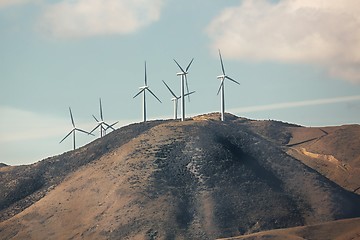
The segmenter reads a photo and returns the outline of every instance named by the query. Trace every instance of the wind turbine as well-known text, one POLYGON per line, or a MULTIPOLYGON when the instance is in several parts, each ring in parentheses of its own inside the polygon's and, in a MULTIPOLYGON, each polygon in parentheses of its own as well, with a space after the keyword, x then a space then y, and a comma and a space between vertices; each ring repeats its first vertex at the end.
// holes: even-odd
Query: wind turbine
POLYGON ((188 71, 194 59, 195 58, 193 58, 188 65, 185 70, 185 72, 178 62, 174 59, 175 62, 180 69, 182 71, 177 73, 177 76, 181 76, 181 120, 184 121, 185 119, 185 103, 184 84, 184 80, 186 80, 187 93, 188 92, 189 94, 187 78, 188 71))
POLYGON ((90 133, 94 132, 96 129, 100 127, 100 137, 102 137, 106 134, 106 130, 109 128, 114 129, 112 130, 116 130, 112 127, 119 122, 116 122, 110 125, 104 121, 103 116, 102 107, 101 98, 99 98, 100 108, 100 121, 93 115, 92 115, 95 120, 97 123, 97 125, 90 133), (105 125, 106 127, 106 128, 104 127, 105 125))
POLYGON ((219 49, 219 54, 221 63, 222 71, 223 74, 217 77, 217 78, 221 80, 221 83, 218 91, 217 94, 218 95, 221 90, 221 121, 224 121, 225 119, 224 113, 225 111, 225 102, 224 98, 225 90, 224 91, 225 83, 225 79, 227 79, 239 85, 240 85, 240 83, 230 77, 226 75, 225 71, 221 54, 220 50, 219 49))
POLYGON ((77 128, 76 128, 73 117, 72 112, 70 106, 69 108, 71 120, 73 127, 73 128, 59 143, 63 142, 69 135, 73 134, 73 149, 75 150, 76 148, 75 139, 76 141, 75 136, 75 132, 78 131, 88 134, 94 135, 90 133, 81 129, 77 128))
POLYGON ((113 130, 114 130, 113 127, 115 125, 119 122, 117 120, 115 123, 111 124, 105 129, 103 129, 104 133, 103 131, 104 134, 102 135, 106 135, 106 131, 110 128, 113 130))
POLYGON ((146 91, 148 91, 161 103, 162 103, 160 99, 152 92, 147 84, 147 77, 146 64, 146 60, 145 62, 145 85, 139 88, 141 90, 132 98, 135 98, 142 93, 143 93, 143 122, 146 122, 146 91))
MULTIPOLYGON (((174 92, 171 89, 166 83, 164 80, 163 82, 173 97, 171 100, 174 102, 174 117, 175 121, 177 118, 178 104, 178 100, 182 97, 180 96, 176 96, 174 92)), ((184 97, 189 95, 195 93, 195 91, 192 91, 192 92, 184 94, 184 97)))

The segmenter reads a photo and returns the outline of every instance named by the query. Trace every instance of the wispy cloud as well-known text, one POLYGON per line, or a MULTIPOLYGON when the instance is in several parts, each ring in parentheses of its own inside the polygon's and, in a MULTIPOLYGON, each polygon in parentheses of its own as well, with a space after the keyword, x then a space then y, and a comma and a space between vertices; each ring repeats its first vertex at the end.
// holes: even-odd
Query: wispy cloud
POLYGON ((47 34, 57 38, 77 38, 88 37, 97 35, 116 34, 127 34, 132 33, 158 20, 159 20, 164 0, 62 0, 44 7, 44 11, 39 21, 39 29, 47 34))
MULTIPOLYGON (((50 138, 58 138, 59 142, 72 128, 69 114, 65 115, 62 119, 44 114, 35 113, 30 111, 8 107, 0 106, 0 115, 2 116, 0 119, 0 143, 9 143, 21 141, 42 140, 50 138)), ((75 120, 76 126, 85 130, 89 131, 97 124, 90 117, 89 121, 83 122, 79 122, 75 120)), ((134 122, 131 120, 122 120, 114 127, 116 128, 134 122)), ((108 122, 112 123, 117 120, 109 120, 108 122)), ((94 134, 97 135, 96 131, 94 134)))
POLYGON ((236 7, 226 9, 217 16, 208 27, 207 31, 213 42, 211 46, 215 49, 220 48, 224 55, 233 58, 260 61, 264 60, 288 62, 295 62, 316 64, 326 69, 329 74, 355 83, 360 83, 360 2, 356 0, 331 0, 323 1, 301 0, 283 0, 273 4, 267 0, 244 0, 236 7))
POLYGON ((38 2, 41 0, 0 0, 0 9, 3 8, 16 5, 21 5, 26 4, 32 2, 38 2))
POLYGON ((292 102, 278 103, 265 105, 253 106, 246 107, 240 108, 229 109, 230 112, 239 113, 257 112, 264 111, 280 109, 285 109, 299 107, 312 106, 330 104, 345 102, 347 102, 360 101, 360 95, 357 95, 353 96, 348 96, 332 98, 329 98, 310 100, 292 102))
POLYGON ((38 114, 28 111, 13 108, 5 107, 0 106, 0 112, 2 117, 0 119, 0 143, 5 142, 11 142, 27 140, 33 140, 51 137, 63 134, 69 128, 66 128, 66 121, 64 120, 49 116, 38 114))

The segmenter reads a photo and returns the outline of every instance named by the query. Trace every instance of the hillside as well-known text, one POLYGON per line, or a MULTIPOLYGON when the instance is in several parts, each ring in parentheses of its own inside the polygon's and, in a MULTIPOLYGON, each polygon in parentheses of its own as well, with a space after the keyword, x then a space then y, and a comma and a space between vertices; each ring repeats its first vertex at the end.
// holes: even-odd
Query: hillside
POLYGON ((301 161, 344 188, 355 193, 360 194, 360 125, 349 125, 330 127, 321 127, 309 128, 291 125, 278 122, 266 121, 256 121, 248 124, 249 128, 255 132, 283 147, 288 154, 301 161))
MULTIPOLYGON (((339 150, 341 144, 330 144, 338 140, 326 140, 316 145, 307 146, 309 136, 302 132, 309 128, 273 121, 255 121, 228 115, 226 122, 219 122, 217 113, 198 117, 184 122, 168 120, 134 124, 119 129, 79 149, 46 159, 32 165, 15 167, 9 166, 0 167, 0 236, 4 239, 113 239, 210 239, 230 237, 267 230, 323 223, 335 220, 360 216, 360 196, 339 186, 332 181, 331 174, 326 175, 320 171, 321 165, 314 164, 318 168, 303 164, 288 151, 296 151, 301 147, 312 153, 335 156, 345 163, 355 167, 359 164, 356 145, 352 151, 339 150)), ((346 131, 342 134, 332 135, 342 139, 352 131, 346 131)))
POLYGON ((267 231, 232 238, 220 239, 223 240, 260 240, 264 239, 269 240, 300 240, 302 239, 307 240, 312 239, 321 240, 330 239, 335 240, 339 240, 360 239, 360 218, 356 218, 354 219, 348 219, 329 222, 321 224, 283 229, 267 231))

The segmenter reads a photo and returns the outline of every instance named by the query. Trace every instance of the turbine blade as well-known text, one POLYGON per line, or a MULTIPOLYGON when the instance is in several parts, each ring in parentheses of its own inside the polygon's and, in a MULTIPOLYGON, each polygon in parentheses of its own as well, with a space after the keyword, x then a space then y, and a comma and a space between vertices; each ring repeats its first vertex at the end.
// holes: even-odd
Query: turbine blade
POLYGON ((141 94, 145 89, 146 88, 142 89, 132 98, 134 98, 141 94))
POLYGON ((93 130, 92 128, 92 132, 91 130, 88 134, 92 134, 100 125, 101 127, 101 123, 99 123, 93 130))
POLYGON ((222 58, 221 54, 220 49, 218 49, 221 62, 221 64, 223 75, 227 75, 225 73, 225 71, 222 58))
MULTIPOLYGON (((189 93, 189 88, 188 84, 187 75, 185 75, 185 81, 186 85, 187 93, 189 93)), ((190 97, 188 94, 188 99, 190 103, 190 97)))
POLYGON ((77 128, 75 130, 82 132, 89 135, 93 135, 94 136, 93 134, 81 129, 77 128))
POLYGON ((67 137, 73 133, 74 129, 70 131, 59 143, 59 144, 63 142, 67 137))
POLYGON ((175 59, 173 59, 182 72, 185 73, 185 72, 179 64, 175 59))
POLYGON ((99 122, 97 118, 93 115, 92 115, 96 122, 99 122))
POLYGON ((112 127, 118 123, 120 121, 116 121, 116 122, 110 125, 112 127))
POLYGON ((116 121, 116 122, 108 126, 108 128, 106 130, 109 128, 113 129, 111 130, 116 130, 112 127, 118 123, 118 121, 116 121))
POLYGON ((224 82, 223 78, 220 85, 220 86, 218 90, 217 95, 219 94, 222 87, 223 87, 224 82))
POLYGON ((148 88, 146 89, 161 103, 162 103, 160 99, 148 88))
POLYGON ((72 112, 70 106, 69 108, 70 114, 73 127, 75 128, 74 120, 73 117, 72 112))
POLYGON ((146 64, 146 60, 145 62, 145 86, 147 86, 147 75, 146 64))
POLYGON ((99 98, 100 106, 100 117, 103 122, 103 118, 102 107, 101 98, 99 98))
POLYGON ((191 65, 194 59, 193 57, 192 59, 188 65, 186 69, 186 73, 187 72, 191 65))
POLYGON ((102 123, 108 127, 106 129, 102 126, 101 125, 102 129, 107 130, 109 128, 111 128, 110 125, 105 122, 102 123))
POLYGON ((230 80, 239 85, 240 85, 240 83, 233 79, 227 76, 224 77, 230 80))
MULTIPOLYGON (((192 91, 192 92, 184 94, 184 96, 187 96, 192 94, 196 92, 194 91, 192 91)), ((181 97, 180 96, 180 98, 181 98, 181 97)))
POLYGON ((170 92, 173 96, 173 97, 177 98, 177 96, 175 94, 166 83, 164 80, 162 80, 165 85, 170 92))

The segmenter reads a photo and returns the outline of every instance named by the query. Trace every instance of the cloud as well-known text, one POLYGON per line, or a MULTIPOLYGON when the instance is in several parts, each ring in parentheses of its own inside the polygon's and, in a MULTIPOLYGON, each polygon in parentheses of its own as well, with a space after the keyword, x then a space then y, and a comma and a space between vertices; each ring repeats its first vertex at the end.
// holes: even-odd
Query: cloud
POLYGON ((0 0, 0 9, 3 8, 14 5, 21 5, 26 4, 32 2, 38 2, 38 0, 0 0))
POLYGON ((280 109, 286 109, 290 108, 299 107, 312 106, 329 104, 345 102, 349 102, 360 101, 360 95, 356 95, 354 96, 347 96, 341 97, 329 98, 310 100, 291 102, 280 103, 272 104, 258 106, 254 106, 239 108, 229 110, 232 112, 239 113, 257 112, 280 109))
POLYGON ((60 136, 65 133, 68 129, 72 129, 68 122, 64 119, 60 119, 45 115, 43 115, 19 109, 1 106, 0 107, 0 111, 2 118, 0 118, 0 134, 1 136, 0 143, 21 141, 28 140, 33 140, 46 138, 56 136, 60 136))
POLYGON ((360 1, 356 0, 320 0, 316 1, 310 0, 283 0, 276 3, 271 3, 266 0, 244 0, 236 7, 226 9, 210 23, 206 30, 212 41, 212 48, 220 48, 225 56, 236 59, 242 59, 258 61, 273 61, 316 64, 326 69, 330 75, 355 83, 360 83, 360 1))
POLYGON ((63 0, 61 1, 44 7, 44 12, 40 19, 39 24, 40 29, 53 37, 62 38, 75 38, 88 37, 97 35, 116 34, 129 34, 158 20, 160 15, 163 4, 163 0, 63 0))

